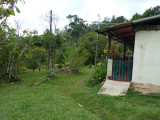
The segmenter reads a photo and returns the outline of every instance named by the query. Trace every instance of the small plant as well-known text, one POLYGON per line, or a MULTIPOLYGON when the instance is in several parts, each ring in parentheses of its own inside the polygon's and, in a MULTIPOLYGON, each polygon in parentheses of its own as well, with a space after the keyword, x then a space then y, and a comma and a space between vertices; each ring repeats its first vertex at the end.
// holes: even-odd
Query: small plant
POLYGON ((102 62, 97 63, 98 66, 101 66, 102 64, 102 62))
POLYGON ((49 73, 46 79, 47 80, 53 79, 56 78, 57 70, 58 69, 53 69, 51 73, 49 73))
POLYGON ((57 68, 59 67, 59 64, 54 64, 54 67, 57 68))
POLYGON ((64 67, 64 64, 59 64, 59 67, 57 68, 62 69, 60 68, 64 67))
POLYGON ((93 66, 92 64, 91 68, 95 68, 94 64, 93 66))
POLYGON ((89 68, 92 68, 92 64, 89 64, 89 68))
POLYGON ((64 64, 54 64, 54 66, 56 69, 60 69, 65 66, 64 65, 64 64))
POLYGON ((71 63, 67 62, 65 63, 65 67, 67 67, 71 65, 69 64, 71 63))
POLYGON ((41 65, 41 68, 46 69, 48 68, 47 65, 41 65))
POLYGON ((21 66, 19 69, 20 72, 26 71, 28 68, 24 67, 26 66, 21 66))
POLYGON ((106 62, 99 62, 97 66, 96 73, 97 74, 94 73, 92 74, 91 81, 93 84, 97 84, 102 82, 106 77, 106 62))

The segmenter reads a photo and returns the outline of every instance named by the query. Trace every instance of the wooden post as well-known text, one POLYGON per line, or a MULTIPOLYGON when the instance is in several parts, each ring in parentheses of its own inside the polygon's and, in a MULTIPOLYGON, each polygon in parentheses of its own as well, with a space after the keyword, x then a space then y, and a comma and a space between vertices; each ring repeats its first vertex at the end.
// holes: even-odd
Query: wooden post
POLYGON ((124 61, 126 58, 126 42, 124 45, 124 61))
MULTIPOLYGON (((111 38, 112 37, 108 36, 109 40, 108 49, 108 54, 106 62, 107 60, 107 68, 108 66, 108 59, 112 58, 111 57, 110 55, 111 45, 111 38)), ((107 73, 106 74, 106 80, 108 80, 109 79, 107 73)))
POLYGON ((97 62, 97 58, 98 46, 99 37, 99 33, 97 33, 97 38, 96 45, 95 58, 95 76, 96 78, 96 74, 97 62))
POLYGON ((110 56, 111 44, 111 38, 109 36, 109 40, 108 49, 108 57, 107 57, 109 60, 110 56))

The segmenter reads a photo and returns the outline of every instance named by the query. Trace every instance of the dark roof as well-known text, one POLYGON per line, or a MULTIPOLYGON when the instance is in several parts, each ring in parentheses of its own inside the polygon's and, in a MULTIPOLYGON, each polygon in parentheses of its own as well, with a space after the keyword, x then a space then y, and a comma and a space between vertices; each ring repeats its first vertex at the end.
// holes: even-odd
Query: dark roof
POLYGON ((112 37, 112 39, 116 40, 124 44, 126 43, 128 46, 133 48, 134 47, 135 35, 134 27, 138 26, 149 25, 160 25, 160 15, 156 15, 158 16, 154 16, 138 20, 130 22, 128 22, 120 24, 114 26, 101 29, 95 31, 97 32, 97 33, 105 35, 110 35, 108 36, 112 37))

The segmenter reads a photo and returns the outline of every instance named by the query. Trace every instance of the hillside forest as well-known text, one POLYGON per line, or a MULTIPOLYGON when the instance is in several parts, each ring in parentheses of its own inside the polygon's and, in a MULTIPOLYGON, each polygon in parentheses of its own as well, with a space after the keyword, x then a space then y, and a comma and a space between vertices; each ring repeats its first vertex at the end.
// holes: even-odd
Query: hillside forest
MULTIPOLYGON (((46 16, 46 23, 51 26, 45 30, 43 34, 39 35, 36 30, 32 30, 26 29, 21 32, 21 25, 22 25, 20 21, 15 21, 15 28, 11 27, 8 23, 6 19, 17 12, 19 13, 20 11, 16 6, 18 2, 25 2, 21 0, 11 1, 13 0, 4 0, 0 2, 0 49, 0 79, 9 82, 13 82, 20 81, 19 74, 31 69, 34 73, 35 70, 48 69, 48 79, 56 77, 56 73, 60 71, 68 72, 67 69, 71 72, 78 72, 80 67, 84 66, 88 66, 94 69, 95 65, 95 56, 96 58, 97 71, 94 79, 94 83, 99 83, 104 79, 105 75, 105 67, 106 69, 105 56, 107 55, 108 45, 108 41, 105 36, 99 34, 99 38, 97 48, 97 57, 96 53, 97 33, 94 31, 99 28, 97 27, 102 28, 112 26, 117 24, 135 20, 143 18, 160 14, 160 6, 155 7, 146 9, 143 14, 135 13, 129 21, 125 16, 116 16, 114 15, 110 18, 106 16, 102 21, 96 21, 89 23, 85 20, 77 15, 69 15, 65 17, 69 20, 69 24, 65 26, 63 30, 58 29, 56 25, 58 21, 58 16, 53 13, 48 13, 48 19, 46 16), (53 21, 49 21, 51 16, 53 21)), ((123 44, 113 41, 111 51, 111 55, 123 56, 123 44)), ((128 47, 126 53, 128 57, 132 56, 132 51, 128 47)))

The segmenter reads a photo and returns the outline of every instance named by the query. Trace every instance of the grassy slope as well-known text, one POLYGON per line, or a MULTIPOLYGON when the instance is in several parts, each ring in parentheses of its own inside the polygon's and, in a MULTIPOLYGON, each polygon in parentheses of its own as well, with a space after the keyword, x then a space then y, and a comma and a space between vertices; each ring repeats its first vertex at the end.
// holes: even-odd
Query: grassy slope
POLYGON ((146 119, 149 120, 156 119, 160 119, 160 99, 151 97, 143 96, 140 94, 131 90, 129 90, 128 94, 124 97, 114 97, 103 95, 98 95, 97 93, 101 86, 99 85, 93 87, 85 86, 86 82, 91 74, 91 69, 86 68, 82 68, 79 74, 58 74, 58 78, 54 80, 44 82, 45 76, 47 71, 45 70, 40 72, 36 71, 37 72, 21 75, 22 81, 23 82, 12 85, 8 84, 0 84, 0 120, 39 120, 37 119, 46 120, 105 120, 142 120, 146 119), (40 83, 36 86, 32 85, 36 83, 40 83), (79 106, 80 103, 83 107, 79 106))

